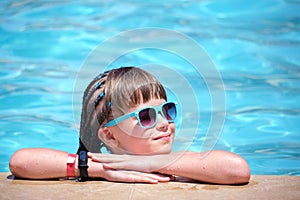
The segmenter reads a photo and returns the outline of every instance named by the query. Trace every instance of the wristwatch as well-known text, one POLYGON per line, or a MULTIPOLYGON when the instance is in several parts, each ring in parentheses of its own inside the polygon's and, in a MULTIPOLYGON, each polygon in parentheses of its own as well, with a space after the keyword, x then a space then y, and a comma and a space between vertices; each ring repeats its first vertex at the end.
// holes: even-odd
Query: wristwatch
POLYGON ((80 171, 80 178, 79 176, 78 181, 83 182, 83 181, 87 181, 89 177, 88 176, 88 171, 87 173, 88 166, 87 164, 88 160, 87 151, 85 150, 81 150, 79 151, 78 152, 78 167, 80 171))

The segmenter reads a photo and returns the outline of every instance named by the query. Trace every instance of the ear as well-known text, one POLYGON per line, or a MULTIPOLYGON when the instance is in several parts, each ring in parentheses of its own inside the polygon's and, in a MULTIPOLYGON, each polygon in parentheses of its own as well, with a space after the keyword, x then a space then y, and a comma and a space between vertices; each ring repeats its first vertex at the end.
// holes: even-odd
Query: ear
POLYGON ((100 127, 98 131, 98 136, 101 141, 107 146, 110 147, 114 147, 118 146, 118 142, 109 128, 105 127, 100 127))

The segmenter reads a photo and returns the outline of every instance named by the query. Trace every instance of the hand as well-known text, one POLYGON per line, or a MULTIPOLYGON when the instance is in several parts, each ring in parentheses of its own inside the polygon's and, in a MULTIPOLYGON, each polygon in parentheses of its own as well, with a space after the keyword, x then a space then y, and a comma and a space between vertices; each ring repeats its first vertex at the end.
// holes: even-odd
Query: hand
POLYGON ((99 162, 103 164, 103 168, 108 169, 123 170, 127 170, 143 172, 149 173, 154 172, 159 169, 160 166, 162 165, 163 159, 160 158, 159 155, 153 156, 145 156, 123 155, 109 154, 93 153, 88 153, 89 157, 95 162, 99 162))
POLYGON ((134 171, 116 170, 108 169, 104 169, 104 173, 103 175, 105 179, 109 181, 120 182, 129 182, 136 183, 134 182, 146 183, 150 183, 154 184, 160 182, 166 182, 170 181, 170 177, 163 175, 159 174, 155 174, 140 172, 134 171))

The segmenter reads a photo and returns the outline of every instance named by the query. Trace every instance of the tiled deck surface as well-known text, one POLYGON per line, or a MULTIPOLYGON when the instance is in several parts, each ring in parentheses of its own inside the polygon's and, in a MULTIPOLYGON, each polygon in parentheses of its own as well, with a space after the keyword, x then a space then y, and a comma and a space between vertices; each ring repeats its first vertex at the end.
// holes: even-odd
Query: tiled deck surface
POLYGON ((252 176, 250 181, 247 185, 235 186, 198 183, 174 182, 154 184, 139 184, 117 183, 102 181, 92 181, 81 183, 67 180, 59 181, 50 180, 44 181, 33 181, 12 179, 9 173, 0 173, 0 199, 28 199, 32 200, 37 199, 70 199, 74 200, 79 199, 90 199, 94 200, 103 199, 124 199, 128 200, 135 199, 149 199, 153 200, 162 199, 166 200, 175 199, 273 199, 300 199, 300 176, 252 176))

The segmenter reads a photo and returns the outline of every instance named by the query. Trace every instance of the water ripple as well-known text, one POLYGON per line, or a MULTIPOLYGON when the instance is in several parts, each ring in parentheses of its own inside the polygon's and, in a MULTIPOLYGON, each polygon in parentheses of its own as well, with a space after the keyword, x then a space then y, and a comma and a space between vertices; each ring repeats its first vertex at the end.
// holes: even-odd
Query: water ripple
POLYGON ((8 115, 2 115, 4 114, 0 115, 0 120, 4 121, 8 121, 12 123, 19 122, 45 122, 50 124, 54 124, 60 126, 66 127, 69 128, 73 128, 73 123, 64 120, 60 120, 50 116, 44 115, 31 115, 23 114, 25 115, 20 114, 8 115))
POLYGON ((300 115, 300 109, 293 110, 291 109, 287 109, 273 108, 257 107, 253 107, 249 108, 249 107, 247 108, 243 108, 228 112, 226 113, 229 115, 235 115, 246 114, 257 113, 255 114, 262 113, 278 113, 288 115, 300 115))

